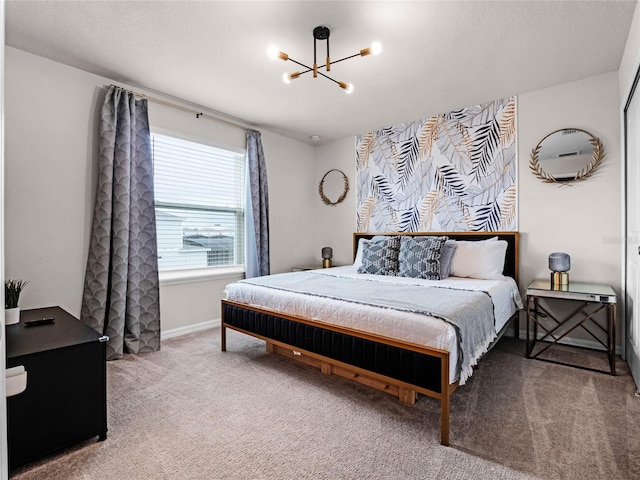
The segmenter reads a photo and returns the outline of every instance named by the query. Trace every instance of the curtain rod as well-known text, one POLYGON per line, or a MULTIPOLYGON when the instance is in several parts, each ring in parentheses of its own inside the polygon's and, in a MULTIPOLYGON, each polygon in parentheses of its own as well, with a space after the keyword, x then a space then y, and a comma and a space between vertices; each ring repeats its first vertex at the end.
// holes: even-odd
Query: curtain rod
POLYGON ((130 89, 114 84, 110 84, 109 87, 114 87, 128 92, 132 94, 146 99, 153 102, 195 114, 196 118, 204 117, 215 120, 227 123, 234 126, 242 128, 246 130, 253 130, 254 128, 248 124, 226 118, 222 116, 217 116, 209 113, 205 113, 194 108, 190 107, 151 96, 147 94, 134 91, 130 89))

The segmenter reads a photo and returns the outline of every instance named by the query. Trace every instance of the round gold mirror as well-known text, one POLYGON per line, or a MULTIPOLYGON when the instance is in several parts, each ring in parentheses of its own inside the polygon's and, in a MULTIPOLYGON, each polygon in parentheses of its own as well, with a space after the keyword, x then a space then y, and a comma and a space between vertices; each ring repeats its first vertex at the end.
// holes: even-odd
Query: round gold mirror
POLYGON ((569 128, 571 129, 562 129, 551 133, 541 140, 531 154, 530 167, 535 176, 547 183, 557 183, 566 184, 573 181, 583 180, 592 175, 604 157, 604 149, 600 140, 584 130, 569 128))
POLYGON ((342 171, 335 169, 331 169, 323 177, 319 185, 319 193, 322 200, 326 205, 336 205, 343 201, 345 198, 349 189, 349 182, 347 176, 342 171), (334 201, 330 200, 332 199, 337 199, 334 201))

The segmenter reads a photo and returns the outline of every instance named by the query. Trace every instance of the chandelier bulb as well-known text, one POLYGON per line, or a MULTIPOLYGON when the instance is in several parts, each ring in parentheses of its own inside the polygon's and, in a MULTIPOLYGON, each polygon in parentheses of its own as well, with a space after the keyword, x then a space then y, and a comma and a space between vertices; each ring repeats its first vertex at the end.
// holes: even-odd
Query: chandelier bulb
POLYGON ((382 49, 382 45, 378 42, 373 42, 371 46, 364 49, 360 50, 359 55, 364 56, 371 54, 377 55, 381 53, 382 49))
POLYGON ((340 81, 338 84, 341 88, 345 90, 345 93, 349 94, 353 92, 354 89, 353 84, 340 81))
POLYGON ((296 71, 297 72, 289 73, 284 73, 282 78, 283 78, 284 83, 288 84, 291 83, 292 80, 297 78, 301 75, 300 72, 296 71))
POLYGON ((267 54, 269 58, 274 59, 275 59, 278 57, 279 49, 275 46, 269 46, 267 50, 267 54))
POLYGON ((267 54, 271 59, 275 59, 279 58, 285 61, 287 61, 289 57, 286 53, 282 52, 275 46, 270 46, 267 50, 267 54))

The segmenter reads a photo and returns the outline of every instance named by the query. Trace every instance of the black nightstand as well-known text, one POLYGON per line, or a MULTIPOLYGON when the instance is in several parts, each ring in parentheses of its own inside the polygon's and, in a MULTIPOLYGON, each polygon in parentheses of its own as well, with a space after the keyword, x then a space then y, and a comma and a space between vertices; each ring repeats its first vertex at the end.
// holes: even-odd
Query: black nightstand
POLYGON ((107 438, 106 384, 106 338, 58 307, 22 311, 19 324, 6 326, 7 368, 23 365, 27 372, 27 388, 23 393, 7 398, 7 421, 9 460, 10 468, 35 460, 97 435, 101 441, 107 438), (53 316, 55 323, 29 327, 25 327, 25 321, 53 316))

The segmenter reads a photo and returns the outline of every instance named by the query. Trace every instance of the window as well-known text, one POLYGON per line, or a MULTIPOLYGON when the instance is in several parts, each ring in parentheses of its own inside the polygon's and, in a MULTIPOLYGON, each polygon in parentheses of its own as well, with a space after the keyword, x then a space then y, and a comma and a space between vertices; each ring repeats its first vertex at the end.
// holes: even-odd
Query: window
POLYGON ((194 269, 221 266, 242 265, 244 261, 244 198, 245 154, 239 153, 152 132, 152 150, 154 166, 154 180, 159 271, 194 269))

